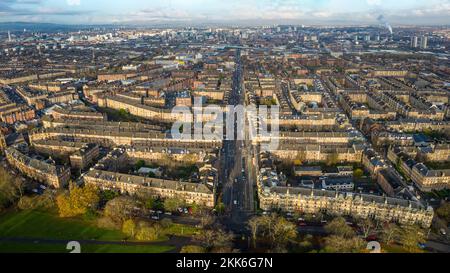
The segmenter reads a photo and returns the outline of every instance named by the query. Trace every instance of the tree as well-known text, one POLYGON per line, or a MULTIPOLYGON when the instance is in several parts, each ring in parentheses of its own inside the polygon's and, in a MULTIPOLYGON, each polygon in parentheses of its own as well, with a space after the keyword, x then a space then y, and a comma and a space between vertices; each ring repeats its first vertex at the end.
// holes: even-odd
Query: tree
POLYGON ((177 211, 178 208, 183 207, 184 207, 185 203, 183 200, 176 198, 168 198, 164 200, 164 208, 166 211, 170 211, 172 212, 177 211))
POLYGON ((357 220, 357 224, 361 229, 363 233, 365 239, 366 238, 370 235, 370 233, 375 229, 375 225, 374 223, 371 219, 367 218, 368 219, 359 219, 357 220))
POLYGON ((120 230, 121 228, 122 227, 113 221, 108 217, 102 217, 97 220, 97 226, 100 228, 114 230, 120 230))
POLYGON ((123 222, 132 218, 134 208, 136 205, 136 201, 130 197, 124 196, 120 196, 115 198, 107 203, 104 210, 104 215, 119 225, 122 225, 123 222))
POLYGON ((133 219, 125 220, 122 226, 122 232, 131 238, 134 238, 136 234, 137 229, 136 224, 133 219))
POLYGON ((195 241, 199 242, 207 251, 212 251, 213 249, 226 248, 231 250, 233 237, 234 237, 232 233, 228 233, 226 232, 222 229, 218 227, 216 227, 218 228, 205 230, 194 237, 195 241))
POLYGON ((325 238, 325 244, 324 251, 330 253, 359 253, 364 251, 365 246, 365 242, 361 239, 357 237, 353 237, 347 238, 342 236, 336 235, 332 235, 330 236, 325 238))
POLYGON ((194 203, 191 205, 190 206, 190 210, 192 214, 193 215, 197 215, 201 214, 203 210, 202 209, 198 204, 194 203))
POLYGON ((205 215, 203 215, 200 219, 200 224, 202 228, 207 228, 213 225, 216 219, 212 216, 207 214, 205 215))
POLYGON ((295 225, 287 220, 283 217, 278 217, 275 222, 273 226, 273 242, 274 246, 280 249, 284 248, 288 241, 296 238, 297 236, 297 229, 295 225))
POLYGON ((119 193, 115 192, 117 191, 105 190, 107 191, 102 191, 101 196, 101 200, 105 203, 119 196, 119 193))
POLYGON ((398 226, 394 223, 388 223, 384 225, 381 234, 381 241, 389 245, 395 242, 396 238, 397 238, 400 231, 398 226))
POLYGON ((335 153, 328 155, 327 160, 326 158, 326 163, 328 166, 332 166, 337 164, 338 162, 339 164, 339 154, 335 153))
POLYGON ((271 248, 283 249, 286 245, 288 241, 297 238, 297 230, 295 225, 284 218, 276 215, 267 216, 255 217, 249 221, 249 225, 254 243, 255 246, 256 242, 256 238, 259 233, 270 241, 271 248))
POLYGON ((72 217, 85 214, 88 210, 96 208, 100 200, 98 191, 96 187, 90 184, 86 185, 82 187, 77 186, 75 183, 71 182, 69 186, 69 192, 63 193, 57 197, 56 201, 59 211, 60 217, 72 217))
POLYGON ((346 238, 352 238, 355 234, 354 230, 349 226, 347 225, 346 220, 342 217, 337 217, 325 226, 325 230, 330 234, 340 236, 346 238))
POLYGON ((148 209, 153 209, 156 202, 156 199, 152 198, 148 198, 145 202, 145 208, 148 209))
POLYGON ((400 232, 399 233, 399 241, 405 249, 409 251, 410 252, 416 252, 419 250, 418 245, 426 241, 425 231, 419 227, 415 225, 413 226, 402 226, 402 228, 400 232))
POLYGON ((261 223, 261 218, 259 217, 253 217, 253 218, 249 220, 248 225, 250 229, 251 235, 252 237, 253 247, 256 248, 256 239, 261 223))
POLYGON ((436 210, 436 213, 437 215, 448 223, 450 222, 450 202, 446 202, 436 210))
POLYGON ((313 242, 314 238, 311 234, 307 234, 302 240, 298 242, 297 246, 299 247, 301 252, 304 253, 309 251, 312 250, 313 246, 313 242))
POLYGON ((143 226, 139 228, 136 235, 136 239, 140 241, 154 241, 158 239, 158 235, 156 231, 153 227, 149 226, 143 226))
POLYGON ((50 191, 45 191, 42 195, 34 196, 22 196, 19 201, 18 204, 18 208, 22 210, 29 210, 42 209, 47 210, 53 208, 55 205, 55 198, 52 192, 50 191))
POLYGON ((152 198, 147 198, 145 202, 145 207, 148 209, 156 210, 160 210, 164 209, 164 204, 160 199, 152 198))
POLYGON ((219 215, 224 213, 225 212, 225 208, 226 208, 224 204, 221 202, 219 203, 215 206, 215 210, 219 215))
POLYGON ((363 170, 358 168, 358 170, 357 168, 354 172, 354 177, 359 179, 364 175, 364 171, 363 170))
POLYGON ((146 163, 144 160, 139 160, 135 165, 135 169, 138 170, 142 168, 143 167, 145 167, 146 163))
POLYGON ((180 253, 184 253, 199 254, 206 253, 206 249, 200 246, 194 245, 186 245, 188 246, 183 246, 180 252, 180 253))
POLYGON ((0 211, 10 206, 20 198, 23 196, 23 182, 19 178, 11 176, 4 168, 0 167, 0 211))

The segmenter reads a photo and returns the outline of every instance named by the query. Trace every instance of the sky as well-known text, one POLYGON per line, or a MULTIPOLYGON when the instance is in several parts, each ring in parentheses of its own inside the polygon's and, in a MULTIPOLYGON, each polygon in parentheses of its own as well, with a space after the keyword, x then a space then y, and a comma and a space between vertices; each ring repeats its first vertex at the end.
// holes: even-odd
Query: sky
POLYGON ((194 24, 213 22, 235 24, 250 22, 258 24, 273 23, 320 24, 375 24, 381 14, 392 24, 422 24, 426 25, 437 24, 450 25, 450 0, 0 0, 0 22, 35 22, 77 24, 107 24, 111 23, 124 24, 168 24, 176 22, 183 22, 187 24, 194 24))

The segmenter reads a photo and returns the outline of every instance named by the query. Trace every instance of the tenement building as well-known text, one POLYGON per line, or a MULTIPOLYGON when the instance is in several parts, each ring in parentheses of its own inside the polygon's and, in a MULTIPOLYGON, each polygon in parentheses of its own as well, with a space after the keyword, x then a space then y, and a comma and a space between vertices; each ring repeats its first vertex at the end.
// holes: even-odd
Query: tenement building
POLYGON ((364 219, 371 218, 379 221, 392 222, 397 222, 401 224, 419 224, 425 227, 430 227, 434 213, 432 207, 426 207, 419 202, 381 196, 348 192, 342 192, 338 189, 334 190, 316 190, 306 187, 287 187, 282 174, 278 174, 271 163, 266 154, 261 154, 259 160, 257 168, 259 171, 257 178, 258 192, 260 203, 260 208, 266 211, 277 210, 315 214, 320 213, 331 215, 341 215, 364 219))
POLYGON ((133 195, 137 193, 144 193, 154 197, 167 198, 178 198, 184 201, 188 204, 196 204, 208 207, 214 207, 214 192, 206 184, 183 182, 143 177, 98 170, 92 170, 85 174, 83 178, 85 183, 94 185, 103 190, 109 190, 118 191, 123 194, 128 194, 133 195))
POLYGON ((428 168, 425 164, 419 163, 412 168, 411 179, 420 190, 425 192, 429 192, 435 190, 441 190, 450 188, 450 170, 432 170, 428 168))
POLYGON ((431 226, 434 213, 431 207, 427 208, 416 202, 399 199, 370 195, 349 193, 341 193, 334 191, 315 190, 303 188, 273 187, 271 188, 264 188, 260 193, 260 204, 262 209, 267 211, 277 209, 290 212, 298 211, 305 213, 324 213, 334 215, 346 215, 365 219, 369 218, 381 221, 392 222, 397 222, 401 224, 419 224, 426 228, 431 226))
POLYGON ((62 166, 58 166, 53 162, 49 161, 51 160, 44 161, 30 157, 22 153, 13 147, 10 147, 5 150, 6 157, 9 163, 10 164, 29 177, 40 182, 45 183, 56 188, 60 188, 65 187, 68 183, 70 179, 71 174, 70 169, 62 166))

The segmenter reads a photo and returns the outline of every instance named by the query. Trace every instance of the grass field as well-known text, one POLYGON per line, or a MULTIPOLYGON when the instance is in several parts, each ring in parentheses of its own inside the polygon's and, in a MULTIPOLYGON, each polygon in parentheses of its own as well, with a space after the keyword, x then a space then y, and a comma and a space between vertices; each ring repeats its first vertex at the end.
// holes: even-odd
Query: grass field
MULTIPOLYGON (((23 211, 19 212, 9 212, 0 216, 0 238, 27 238, 45 240, 45 239, 74 241, 81 240, 90 240, 112 242, 121 242, 126 237, 122 232, 98 228, 93 224, 80 219, 62 219, 51 213, 36 211, 23 211)), ((172 248, 168 246, 149 245, 141 246, 136 246, 108 244, 85 244, 81 247, 83 252, 102 252, 107 253, 111 252, 128 253, 154 253, 170 251, 172 248)), ((65 243, 43 243, 35 244, 32 242, 20 242, 0 241, 0 252, 68 252, 65 248, 65 243)))
MULTIPOLYGON (((144 246, 114 245, 104 245, 82 244, 81 247, 81 252, 84 253, 160 253, 167 252, 173 249, 173 248, 169 246, 149 245, 144 246)), ((71 251, 66 249, 66 245, 59 243, 52 244, 44 243, 26 243, 4 242, 0 242, 0 253, 68 253, 71 251)))
POLYGON ((164 233, 167 237, 167 235, 181 236, 188 237, 198 234, 200 231, 201 230, 195 227, 178 224, 173 224, 173 225, 165 230, 164 233))

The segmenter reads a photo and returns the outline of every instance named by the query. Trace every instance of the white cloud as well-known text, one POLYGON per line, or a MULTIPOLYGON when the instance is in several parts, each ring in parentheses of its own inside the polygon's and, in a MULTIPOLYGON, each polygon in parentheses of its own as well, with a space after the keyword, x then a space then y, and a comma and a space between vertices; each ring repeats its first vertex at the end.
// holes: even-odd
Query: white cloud
POLYGON ((70 6, 77 6, 81 5, 81 0, 67 0, 67 4, 70 6))
POLYGON ((368 5, 371 6, 377 6, 381 5, 382 1, 380 0, 366 0, 368 5))

